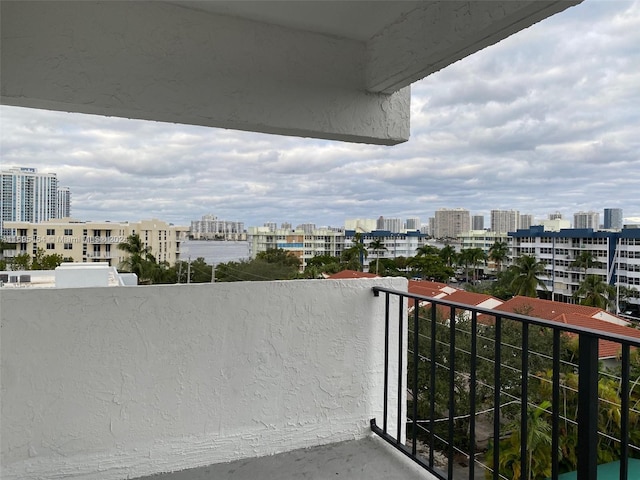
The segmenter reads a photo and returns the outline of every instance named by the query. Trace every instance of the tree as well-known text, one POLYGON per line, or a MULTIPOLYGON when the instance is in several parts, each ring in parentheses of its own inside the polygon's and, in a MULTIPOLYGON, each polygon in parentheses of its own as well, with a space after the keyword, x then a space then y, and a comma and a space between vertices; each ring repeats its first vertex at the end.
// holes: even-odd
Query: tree
POLYGON ((370 242, 368 246, 369 250, 376 255, 376 266, 375 273, 378 274, 380 252, 388 250, 384 244, 383 239, 377 238, 370 242))
POLYGON ((31 270, 53 270, 63 262, 63 257, 59 254, 45 254, 45 250, 41 248, 38 248, 36 253, 31 264, 31 270))
POLYGON ((456 263, 457 259, 457 254, 455 249, 451 244, 447 244, 440 250, 439 254, 447 266, 452 267, 456 263))
POLYGON ((585 250, 580 252, 573 262, 571 263, 571 267, 584 270, 585 275, 589 269, 594 268, 600 268, 603 264, 597 260, 592 251, 588 250, 585 250))
POLYGON ((362 234, 358 232, 354 235, 354 239, 351 246, 343 251, 341 257, 341 262, 345 269, 360 271, 362 270, 364 259, 368 257, 368 253, 363 243, 363 239, 362 234))
POLYGON ((482 263, 486 260, 486 256, 481 248, 472 248, 470 249, 465 249, 461 250, 459 257, 460 261, 465 265, 465 271, 468 272, 468 266, 473 266, 473 273, 474 281, 477 281, 477 266, 482 263))
POLYGON ((31 258, 29 254, 25 252, 18 255, 14 257, 12 264, 14 270, 29 270, 31 265, 31 258))
POLYGON ((532 256, 525 255, 518 258, 515 264, 510 267, 513 276, 511 285, 514 295, 518 295, 532 297, 536 297, 538 287, 546 291, 548 290, 546 286, 539 276, 545 275, 545 269, 544 264, 539 262, 532 256))
POLYGON ((608 284, 597 275, 587 275, 580 285, 578 289, 574 294, 574 298, 579 299, 581 305, 596 307, 606 310, 612 310, 615 306, 616 291, 614 287, 608 284))
POLYGON ((436 247, 429 245, 424 245, 422 246, 417 248, 416 251, 416 257, 438 254, 440 253, 440 250, 436 247))
POLYGON ((434 281, 447 282, 454 274, 453 268, 447 266, 438 254, 430 254, 426 255, 412 257, 406 262, 411 268, 413 275, 434 280, 434 281))
POLYGON ((138 234, 130 234, 126 241, 118 244, 119 249, 129 253, 129 256, 120 264, 120 268, 124 271, 137 274, 138 279, 138 284, 149 284, 157 280, 161 273, 155 258, 151 253, 150 247, 144 245, 138 234))
POLYGON ((489 250, 488 258, 494 261, 496 265, 496 269, 499 273, 501 271, 501 267, 503 263, 508 257, 508 247, 507 243, 502 241, 496 240, 489 250))

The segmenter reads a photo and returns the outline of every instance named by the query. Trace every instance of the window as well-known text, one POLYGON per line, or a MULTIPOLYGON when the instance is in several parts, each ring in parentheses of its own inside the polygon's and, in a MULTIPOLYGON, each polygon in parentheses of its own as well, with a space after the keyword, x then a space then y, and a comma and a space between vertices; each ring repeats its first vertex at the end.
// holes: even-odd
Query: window
POLYGON ((67 236, 73 235, 73 230, 71 229, 64 229, 64 235, 67 236))
POLYGON ((53 243, 47 243, 46 245, 46 249, 49 250, 54 250, 55 248, 55 244, 53 243))
POLYGON ((55 235, 55 229, 47 229, 46 231, 46 235, 55 235))
POLYGON ((72 250, 73 246, 71 243, 65 243, 64 246, 64 250, 72 250))

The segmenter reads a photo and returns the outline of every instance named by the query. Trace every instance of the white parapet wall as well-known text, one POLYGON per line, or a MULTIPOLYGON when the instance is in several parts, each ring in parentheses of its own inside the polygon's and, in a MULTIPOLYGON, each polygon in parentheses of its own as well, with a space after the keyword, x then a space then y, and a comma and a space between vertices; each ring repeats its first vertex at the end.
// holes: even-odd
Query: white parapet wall
MULTIPOLYGON (((373 297, 374 284, 406 291, 406 279, 377 279, 223 283, 218 284, 35 290, 22 289, 0 290, 1 348, 1 467, 3 480, 50 479, 121 479, 270 454, 370 435, 369 420, 376 417, 380 425, 382 413, 384 354, 384 296, 373 297)), ((397 328, 391 332, 391 359, 397 358, 397 328)), ((389 391, 391 405, 395 405, 397 382, 389 391)), ((397 363, 391 365, 392 380, 398 372, 397 363)), ((398 312, 397 302, 392 301, 391 312, 398 312)))

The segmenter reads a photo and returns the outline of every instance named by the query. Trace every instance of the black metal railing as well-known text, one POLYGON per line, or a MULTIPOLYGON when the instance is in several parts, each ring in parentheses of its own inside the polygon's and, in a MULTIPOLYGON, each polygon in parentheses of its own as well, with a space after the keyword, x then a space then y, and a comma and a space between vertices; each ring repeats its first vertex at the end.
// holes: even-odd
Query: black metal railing
POLYGON ((637 478, 629 474, 630 465, 640 468, 640 427, 640 354, 640 339, 509 313, 442 300, 374 286, 374 296, 385 296, 385 364, 382 426, 373 418, 370 425, 374 432, 440 479, 468 479, 557 478, 564 472, 575 471, 579 480, 597 479, 598 463, 619 469, 619 479, 637 478), (609 366, 600 365, 598 354, 600 342, 612 342, 619 347, 619 356, 608 360, 609 366), (390 350, 397 351, 397 358, 390 358, 390 350), (391 350, 390 340, 399 343, 391 350), (402 366, 407 363, 406 376, 402 366))

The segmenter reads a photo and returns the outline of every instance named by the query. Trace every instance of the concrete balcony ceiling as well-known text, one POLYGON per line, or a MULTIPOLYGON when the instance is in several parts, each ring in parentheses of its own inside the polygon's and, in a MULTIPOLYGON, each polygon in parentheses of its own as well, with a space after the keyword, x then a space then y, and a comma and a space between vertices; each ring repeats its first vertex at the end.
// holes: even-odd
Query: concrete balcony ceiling
POLYGON ((1 98, 2 104, 299 136, 392 145, 409 139, 409 84, 580 1, 296 1, 180 1, 168 2, 82 1, 1 1, 1 98))

